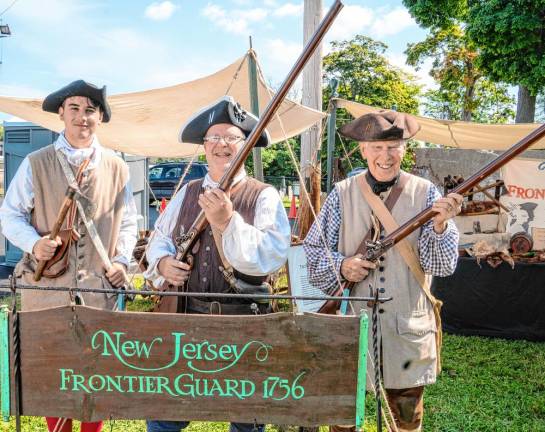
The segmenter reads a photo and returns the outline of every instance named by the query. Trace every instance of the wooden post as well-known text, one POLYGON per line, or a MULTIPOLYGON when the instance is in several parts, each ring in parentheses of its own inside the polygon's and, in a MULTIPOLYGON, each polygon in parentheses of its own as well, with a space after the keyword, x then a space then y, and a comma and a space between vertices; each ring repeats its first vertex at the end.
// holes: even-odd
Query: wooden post
POLYGON ((333 182, 332 176, 333 172, 332 163, 335 146, 336 130, 336 117, 337 103, 333 99, 337 97, 338 80, 334 78, 330 81, 331 97, 328 121, 327 130, 327 183, 326 190, 328 194, 331 190, 333 182))
MULTIPOLYGON (((314 109, 322 110, 322 51, 321 44, 304 69, 303 74, 302 104, 314 109)), ((308 185, 313 166, 316 162, 315 156, 321 146, 320 138, 321 132, 321 121, 311 127, 308 131, 304 132, 301 137, 301 155, 300 159, 302 175, 308 185)), ((306 44, 321 21, 323 6, 323 0, 304 0, 304 43, 306 44)))
POLYGON ((367 363, 368 337, 368 319, 367 314, 364 310, 360 317, 359 351, 357 386, 356 407, 356 431, 363 431, 365 412, 365 397, 366 385, 367 363))
POLYGON ((1 401, 0 410, 3 421, 9 421, 10 411, 10 367, 9 344, 9 312, 7 306, 4 305, 0 310, 0 373, 1 401))
MULTIPOLYGON (((257 73, 255 54, 252 48, 252 42, 250 36, 250 49, 248 53, 249 83, 249 91, 250 95, 251 111, 254 115, 259 116, 259 101, 258 96, 257 73)), ((254 178, 262 182, 264 181, 263 165, 262 162, 261 148, 254 147, 252 152, 254 171, 254 178)))

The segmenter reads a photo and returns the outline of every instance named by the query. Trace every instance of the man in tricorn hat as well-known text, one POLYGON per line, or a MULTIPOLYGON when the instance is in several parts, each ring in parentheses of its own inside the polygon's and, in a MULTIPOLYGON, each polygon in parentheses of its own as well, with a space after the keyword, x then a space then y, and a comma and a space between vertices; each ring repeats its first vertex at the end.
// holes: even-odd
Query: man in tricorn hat
MULTIPOLYGON (((257 118, 245 111, 231 97, 227 96, 196 113, 182 128, 179 137, 181 142, 203 144, 209 171, 204 179, 189 182, 174 197, 156 223, 154 235, 148 247, 147 256, 150 265, 145 275, 158 288, 167 283, 177 290, 186 283, 188 292, 257 294, 268 292, 267 277, 285 264, 290 241, 290 229, 286 214, 278 194, 274 188, 247 176, 243 168, 235 177, 232 189, 228 194, 218 188, 219 181, 244 143, 246 137, 257 123, 257 118), (197 247, 193 249, 194 261, 192 267, 175 259, 175 239, 188 231, 202 209, 210 225, 201 233, 197 247)), ((171 296, 162 298, 157 311, 202 314, 244 315, 267 312, 270 305, 248 298, 203 298, 190 297, 186 299, 171 296)), ((189 422, 147 421, 148 432, 176 432, 188 426, 189 422)), ((230 431, 248 432, 254 430, 254 424, 232 423, 230 431)), ((258 139, 257 146, 265 147, 271 142, 266 130, 258 139)), ((256 425, 259 431, 265 430, 263 425, 256 425)))
MULTIPOLYGON (((352 296, 370 296, 378 290, 380 297, 393 297, 391 301, 381 304, 378 311, 378 326, 380 345, 380 366, 388 402, 400 431, 417 431, 421 429, 424 386, 435 382, 439 356, 436 337, 439 330, 435 315, 439 306, 429 291, 430 275, 445 276, 453 273, 457 260, 458 232, 451 219, 461 210, 462 196, 453 193, 443 198, 431 182, 402 171, 401 164, 406 148, 406 141, 417 133, 419 125, 412 116, 392 111, 381 111, 362 116, 341 128, 339 133, 359 142, 361 154, 367 162, 368 170, 335 185, 304 242, 310 282, 328 294, 335 292, 341 282, 348 281, 356 283, 351 292, 352 296), (432 220, 407 238, 403 251, 397 246, 384 254, 377 263, 366 261, 358 251, 363 239, 378 240, 384 237, 384 210, 390 212, 397 224, 401 225, 430 205, 436 213, 432 220), (377 204, 376 195, 385 203, 381 208, 377 204)), ((347 313, 357 313, 373 305, 351 303, 347 313)), ((354 430, 350 427, 331 426, 331 431, 354 430)), ((373 364, 370 358, 368 363, 373 377, 373 364)), ((368 381, 368 388, 372 389, 372 383, 368 381)))
MULTIPOLYGON (((110 121, 111 114, 106 95, 105 87, 99 88, 82 80, 78 80, 47 96, 43 102, 43 110, 60 115, 65 127, 54 143, 32 153, 25 157, 9 186, 0 213, 3 234, 16 246, 24 251, 24 256, 14 269, 17 280, 26 285, 95 288, 121 287, 125 283, 127 269, 136 240, 136 211, 129 182, 129 174, 127 164, 112 152, 101 147, 95 132, 101 123, 110 121), (74 204, 63 224, 63 229, 56 239, 50 240, 48 234, 54 225, 69 184, 79 184, 76 199, 81 203, 81 210, 74 204), (41 280, 36 283, 34 276, 38 261, 47 261, 41 280), (100 244, 111 261, 111 266, 107 269, 97 250, 100 244), (93 235, 86 227, 93 224, 98 235, 93 235)), ((26 311, 78 303, 100 308, 113 309, 116 299, 113 294, 22 290, 22 309, 26 311)), ((71 419, 46 418, 49 430, 67 432, 72 430, 71 419)), ((102 427, 102 422, 82 423, 82 432, 99 432, 102 427)))

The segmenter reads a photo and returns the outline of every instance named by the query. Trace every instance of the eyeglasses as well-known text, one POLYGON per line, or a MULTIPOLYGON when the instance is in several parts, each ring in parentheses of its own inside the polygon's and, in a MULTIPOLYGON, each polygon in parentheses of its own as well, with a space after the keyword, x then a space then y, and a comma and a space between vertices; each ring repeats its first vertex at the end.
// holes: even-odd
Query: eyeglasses
POLYGON ((230 145, 236 144, 242 140, 246 139, 245 138, 240 136, 230 135, 223 136, 217 135, 211 135, 213 136, 204 137, 203 140, 210 143, 215 144, 219 143, 222 140, 226 143, 230 145))
POLYGON ((367 148, 371 153, 375 153, 376 154, 381 153, 385 151, 390 154, 396 154, 396 153, 404 151, 406 145, 402 144, 389 145, 379 144, 367 144, 367 148))

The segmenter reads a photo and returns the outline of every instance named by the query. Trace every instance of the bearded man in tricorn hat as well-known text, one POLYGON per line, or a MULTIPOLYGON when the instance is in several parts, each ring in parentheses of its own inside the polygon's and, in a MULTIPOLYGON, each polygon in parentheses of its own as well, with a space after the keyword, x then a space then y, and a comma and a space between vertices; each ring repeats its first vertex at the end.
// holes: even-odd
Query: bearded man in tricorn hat
MULTIPOLYGON (((236 176, 230 192, 226 193, 218 187, 220 180, 243 145, 246 137, 258 122, 257 118, 244 110, 228 95, 196 113, 182 128, 178 139, 182 142, 203 144, 209 171, 204 179, 191 181, 180 189, 156 223, 154 235, 148 247, 147 254, 149 265, 146 277, 159 289, 167 283, 177 292, 187 282, 187 292, 248 294, 245 298, 176 297, 172 296, 163 297, 156 309, 161 312, 201 314, 246 315, 269 312, 269 304, 247 296, 269 293, 268 276, 282 267, 286 260, 290 241, 290 226, 277 190, 248 176, 243 168, 236 176), (200 234, 197 245, 192 252, 194 258, 192 267, 175 259, 175 240, 187 232, 202 209, 210 225, 200 234)), ((188 421, 147 421, 147 432, 178 432, 188 426, 188 421)), ((231 423, 230 432, 264 431, 265 426, 251 423, 231 423)), ((270 142, 269 133, 264 131, 255 145, 265 148, 270 142)))
MULTIPOLYGON (((129 180, 129 172, 126 163, 111 151, 102 147, 95 133, 100 124, 110 120, 111 112, 106 97, 106 87, 99 88, 82 80, 78 80, 47 96, 43 102, 42 109, 59 115, 65 127, 54 143, 32 153, 25 157, 10 184, 0 211, 2 232, 10 242, 24 251, 24 256, 15 269, 15 277, 25 285, 96 288, 122 287, 126 279, 126 272, 136 240, 137 216, 129 180), (83 213, 73 204, 59 235, 52 241, 48 235, 55 223, 69 184, 78 184, 78 199, 82 205, 83 213), (95 245, 101 243, 109 257, 112 266, 106 269, 95 245), (38 261, 47 261, 41 280, 36 283, 34 276, 38 261), (84 218, 95 227, 96 236, 89 232, 84 218)), ((117 298, 111 294, 80 292, 23 290, 21 296, 22 307, 24 311, 78 304, 112 310, 117 298)), ((72 431, 72 420, 63 418, 46 417, 49 431, 68 432, 72 431)), ((80 426, 83 432, 100 432, 103 422, 84 423, 80 426)))
MULTIPOLYGON (((430 182, 401 170, 401 163, 406 150, 406 142, 418 132, 420 126, 412 116, 394 111, 381 111, 362 116, 342 127, 339 132, 346 137, 359 141, 360 151, 368 166, 367 171, 336 184, 304 242, 310 282, 328 294, 337 291, 340 282, 349 281, 355 283, 351 296, 374 296, 377 289, 381 297, 393 297, 391 301, 381 304, 378 311, 379 366, 387 398, 399 431, 420 431, 422 422, 424 386, 435 382, 439 364, 438 310, 439 304, 429 292, 431 275, 446 276, 453 273, 457 262, 458 232, 451 219, 461 210, 462 196, 453 193, 442 199, 436 187, 430 182), (359 251, 364 238, 378 240, 385 237, 383 210, 390 211, 397 225, 401 225, 430 205, 436 213, 432 220, 407 238, 407 247, 402 252, 398 246, 387 251, 376 263, 367 261, 359 251), (377 215, 376 195, 385 205, 377 215)), ((357 313, 370 307, 366 304, 350 302, 350 313, 357 313)), ((348 426, 330 426, 333 431, 356 430, 348 426)), ((370 376, 374 374, 373 362, 369 358, 370 376)), ((373 383, 368 380, 368 389, 373 389, 373 383)))

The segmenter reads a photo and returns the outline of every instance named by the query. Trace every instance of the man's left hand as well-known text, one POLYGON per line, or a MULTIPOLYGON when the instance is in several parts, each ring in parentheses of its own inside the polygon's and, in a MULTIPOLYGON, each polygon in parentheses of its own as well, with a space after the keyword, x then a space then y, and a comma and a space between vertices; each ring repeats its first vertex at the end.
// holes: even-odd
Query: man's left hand
POLYGON ((441 198, 433 203, 432 209, 437 213, 433 218, 434 231, 439 234, 443 233, 447 226, 447 221, 460 213, 463 200, 463 196, 455 193, 450 193, 445 197, 441 198))
POLYGON ((216 189, 207 190, 203 194, 199 195, 198 203, 205 213, 207 219, 211 226, 218 229, 222 233, 228 225, 233 214, 233 206, 231 201, 229 195, 217 187, 216 189))
POLYGON ((114 287, 119 288, 123 286, 127 279, 125 266, 122 263, 114 262, 109 270, 106 272, 106 276, 109 281, 114 287))

